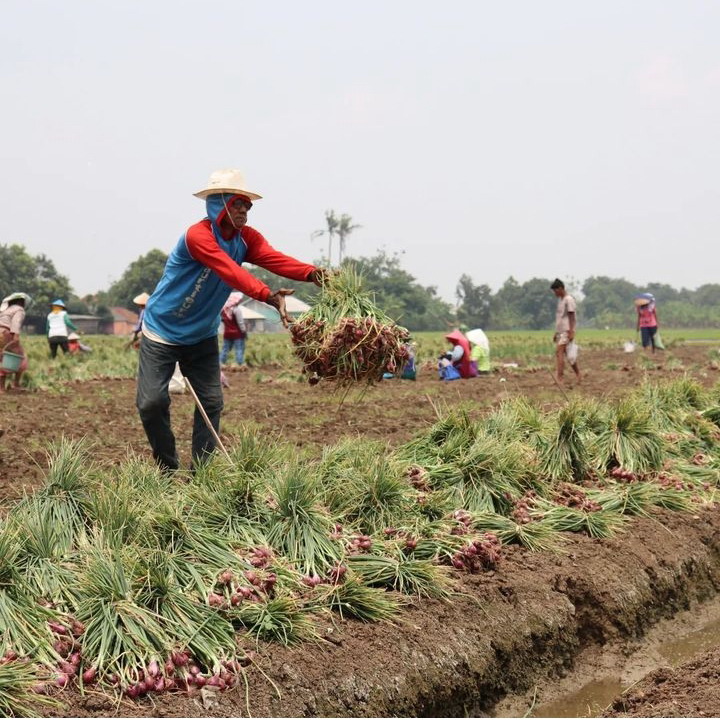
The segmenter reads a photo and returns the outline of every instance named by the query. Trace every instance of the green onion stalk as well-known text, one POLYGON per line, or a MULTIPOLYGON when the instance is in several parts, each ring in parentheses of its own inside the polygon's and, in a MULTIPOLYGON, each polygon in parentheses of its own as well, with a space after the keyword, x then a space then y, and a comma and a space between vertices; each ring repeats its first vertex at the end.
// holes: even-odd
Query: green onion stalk
POLYGON ((302 361, 304 372, 311 375, 311 381, 328 380, 342 386, 348 386, 361 382, 371 384, 382 378, 383 374, 400 372, 410 357, 409 330, 399 326, 376 306, 370 295, 363 291, 361 276, 348 265, 330 276, 323 287, 314 306, 300 317, 291 327, 292 342, 296 356, 302 361))

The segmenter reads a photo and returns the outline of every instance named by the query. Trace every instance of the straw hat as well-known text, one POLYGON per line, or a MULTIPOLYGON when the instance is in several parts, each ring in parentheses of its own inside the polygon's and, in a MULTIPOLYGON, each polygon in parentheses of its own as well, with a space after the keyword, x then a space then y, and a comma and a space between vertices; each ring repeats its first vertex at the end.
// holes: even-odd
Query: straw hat
POLYGON ((192 195, 205 200, 211 194, 225 193, 241 195, 253 200, 263 198, 258 194, 247 190, 247 186, 243 175, 238 169, 222 169, 213 172, 206 187, 192 195))
POLYGON ((73 332, 68 335, 68 340, 77 340, 79 339, 79 335, 77 333, 73 332))
POLYGON ((639 307, 641 306, 645 306, 651 303, 649 299, 642 298, 638 298, 634 300, 634 304, 639 307))
POLYGON ((150 295, 144 292, 133 298, 133 303, 139 306, 145 306, 150 297, 150 295))

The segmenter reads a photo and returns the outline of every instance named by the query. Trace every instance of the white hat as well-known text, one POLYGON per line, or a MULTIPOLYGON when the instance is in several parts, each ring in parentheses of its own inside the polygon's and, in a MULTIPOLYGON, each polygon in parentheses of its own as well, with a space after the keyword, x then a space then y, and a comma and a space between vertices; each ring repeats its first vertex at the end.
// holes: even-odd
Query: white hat
POLYGON ((132 301, 135 305, 141 306, 146 305, 150 295, 144 292, 135 297, 132 301))
POLYGON ((194 196, 203 199, 207 198, 210 194, 226 193, 242 195, 251 200, 263 198, 258 194, 247 190, 245 180, 243 175, 238 169, 221 169, 212 173, 209 180, 207 187, 195 193, 194 196))

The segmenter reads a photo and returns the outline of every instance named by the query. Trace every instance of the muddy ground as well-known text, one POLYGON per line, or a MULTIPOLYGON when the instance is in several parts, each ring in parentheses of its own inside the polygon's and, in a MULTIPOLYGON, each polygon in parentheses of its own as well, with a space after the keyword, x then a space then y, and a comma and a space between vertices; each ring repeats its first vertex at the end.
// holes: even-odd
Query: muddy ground
POLYGON ((605 715, 607 717, 636 717, 640 718, 659 717, 720 717, 720 648, 716 648, 676 668, 665 667, 659 668, 646 676, 616 701, 605 715))
MULTIPOLYGON (((244 716, 368 716, 493 714, 506 694, 534 691, 538 702, 557 677, 569 672, 581 650, 620 641, 636 641, 653 622, 715 595, 720 587, 720 511, 707 510, 699 515, 665 514, 656 519, 635 521, 618 537, 604 542, 571 535, 563 554, 541 555, 510 547, 499 571, 474 575, 452 572, 456 590, 452 600, 411 603, 398 623, 377 625, 327 619, 317 622, 322 636, 318 643, 294 650, 262 644, 257 661, 269 679, 256 666, 248 669, 249 699, 242 688, 215 698, 165 695, 143 705, 124 701, 119 708, 105 695, 63 694, 63 716, 244 716)), ((300 383, 295 375, 276 369, 230 370, 223 425, 228 443, 245 422, 254 422, 261 430, 314 452, 346 435, 359 434, 401 444, 435 420, 437 408, 472 400, 479 412, 512 395, 524 394, 543 405, 556 406, 572 395, 619 396, 646 380, 669 380, 688 373, 710 386, 720 381, 720 374, 706 347, 690 346, 672 350, 672 364, 659 354, 654 369, 647 369, 639 356, 615 352, 587 352, 581 360, 585 379, 560 391, 547 369, 528 371, 506 367, 485 378, 447 383, 436 381, 431 370, 421 373, 417 382, 386 381, 358 399, 351 394, 342 405, 332 391, 300 383)), ((95 445, 98 464, 107 465, 124 458, 129 450, 147 455, 147 444, 134 407, 134 383, 130 380, 101 380, 74 385, 59 393, 6 394, 0 398, 0 507, 41 483, 46 446, 61 436, 86 437, 95 445)), ((176 396, 171 409, 182 458, 188 463, 192 402, 185 396, 176 396)))

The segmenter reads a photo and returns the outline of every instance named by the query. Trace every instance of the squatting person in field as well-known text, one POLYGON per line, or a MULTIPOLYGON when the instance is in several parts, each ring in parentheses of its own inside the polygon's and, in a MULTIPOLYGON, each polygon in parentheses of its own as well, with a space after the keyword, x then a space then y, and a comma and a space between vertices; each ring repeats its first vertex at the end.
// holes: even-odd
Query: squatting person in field
MULTIPOLYGON (((274 249, 258 230, 246 225, 248 213, 260 195, 249 190, 241 173, 234 168, 213 172, 207 186, 193 195, 205 200, 207 217, 190 227, 182 236, 168 258, 162 277, 146 304, 140 347, 136 404, 156 462, 165 470, 176 470, 180 465, 170 424, 170 398, 168 388, 176 363, 192 385, 214 428, 218 431, 223 402, 220 375, 218 332, 221 310, 231 291, 236 289, 277 309, 284 323, 289 323, 284 298, 294 290, 282 288, 274 292, 240 266, 245 261, 290 279, 321 284, 325 271, 297 260, 274 249)), ((203 459, 215 449, 215 439, 196 408, 192 436, 192 463, 203 459)))
MULTIPOLYGON (((576 300, 566 292, 564 283, 556 278, 551 285, 551 289, 557 298, 555 334, 553 340, 556 345, 556 378, 559 383, 563 381, 565 361, 569 343, 574 341, 576 328, 576 300)), ((570 363, 579 383, 581 377, 577 361, 573 359, 570 363)))

